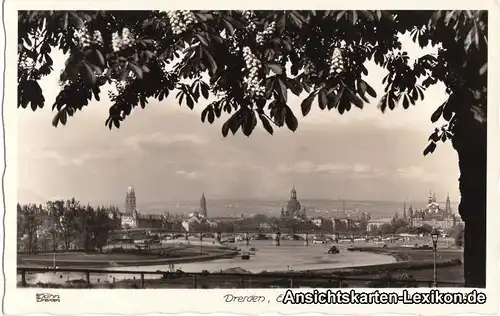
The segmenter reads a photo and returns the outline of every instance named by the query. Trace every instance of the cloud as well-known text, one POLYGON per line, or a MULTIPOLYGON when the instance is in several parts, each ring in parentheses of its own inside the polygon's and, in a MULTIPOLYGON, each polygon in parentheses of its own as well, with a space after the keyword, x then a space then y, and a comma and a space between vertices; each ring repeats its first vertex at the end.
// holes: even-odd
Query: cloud
POLYGON ((124 139, 123 144, 128 147, 134 149, 138 151, 142 151, 142 147, 147 145, 166 146, 173 144, 186 143, 196 145, 200 145, 204 144, 209 141, 203 137, 199 135, 193 134, 176 134, 172 135, 160 133, 151 133, 149 134, 141 134, 128 137, 124 139))
POLYGON ((402 178, 411 179, 421 181, 435 181, 436 177, 431 173, 418 166, 408 166, 410 167, 399 168, 395 171, 395 175, 402 178))
POLYGON ((91 161, 96 160, 111 160, 116 159, 125 154, 124 149, 110 149, 100 148, 102 149, 97 149, 81 152, 75 155, 73 154, 57 152, 57 151, 49 149, 36 150, 31 152, 31 157, 37 159, 46 159, 53 160, 60 165, 65 166, 81 166, 91 161))
POLYGON ((185 179, 195 179, 199 178, 200 174, 198 172, 194 171, 189 172, 189 171, 182 170, 178 170, 174 173, 179 176, 185 179))
POLYGON ((318 164, 311 161, 307 161, 303 160, 305 161, 300 161, 294 164, 281 164, 275 169, 278 173, 285 174, 289 173, 302 174, 310 174, 314 173, 331 174, 343 172, 346 173, 370 173, 376 171, 364 164, 356 163, 352 164, 340 163, 322 163, 318 164))

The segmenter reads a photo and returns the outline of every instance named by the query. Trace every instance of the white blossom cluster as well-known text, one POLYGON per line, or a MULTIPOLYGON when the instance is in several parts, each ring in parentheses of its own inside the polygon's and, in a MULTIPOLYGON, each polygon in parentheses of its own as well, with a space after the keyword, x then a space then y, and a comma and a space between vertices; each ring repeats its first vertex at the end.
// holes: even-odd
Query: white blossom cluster
POLYGON ((270 23, 265 30, 257 33, 256 38, 257 43, 261 45, 264 43, 265 39, 270 37, 276 30, 276 21, 275 23, 274 21, 270 23))
POLYGON ((84 27, 83 28, 76 30, 74 34, 78 42, 78 45, 82 47, 82 48, 86 48, 92 45, 92 44, 97 45, 103 45, 103 38, 101 32, 97 30, 95 30, 92 36, 90 35, 88 30, 84 27))
POLYGON ((167 11, 167 15, 169 19, 171 28, 174 35, 178 35, 184 33, 189 27, 197 22, 195 15, 191 11, 187 10, 183 10, 181 11, 167 11))
POLYGON ((256 24, 251 20, 255 17, 255 13, 253 11, 249 10, 246 10, 242 11, 242 16, 243 20, 247 23, 246 28, 247 30, 251 32, 255 31, 256 27, 256 24))
POLYGON ((121 36, 116 32, 112 34, 112 48, 114 52, 120 51, 121 50, 132 46, 135 40, 133 35, 128 28, 124 28, 122 31, 122 35, 121 36))
POLYGON ((333 51, 332 56, 330 62, 330 74, 335 74, 335 73, 339 74, 345 70, 344 66, 344 62, 342 54, 342 52, 339 48, 335 48, 333 51))
POLYGON ((215 96, 217 99, 221 99, 227 97, 227 95, 225 91, 217 91, 215 95, 215 96))
POLYGON ((35 66, 35 61, 34 63, 33 59, 23 58, 19 63, 19 67, 24 70, 28 70, 34 68, 35 66))
POLYGON ((312 62, 311 60, 306 60, 304 64, 303 69, 304 73, 308 74, 309 73, 313 72, 315 68, 315 66, 312 62))
POLYGON ((255 97, 264 97, 265 87, 261 85, 261 81, 258 77, 258 72, 261 67, 261 63, 255 55, 250 51, 252 50, 248 47, 243 47, 243 57, 245 61, 246 66, 247 67, 243 69, 248 71, 248 73, 243 80, 246 89, 250 96, 255 97))
POLYGON ((244 20, 250 21, 255 15, 253 11, 251 10, 243 10, 242 12, 242 16, 244 20))

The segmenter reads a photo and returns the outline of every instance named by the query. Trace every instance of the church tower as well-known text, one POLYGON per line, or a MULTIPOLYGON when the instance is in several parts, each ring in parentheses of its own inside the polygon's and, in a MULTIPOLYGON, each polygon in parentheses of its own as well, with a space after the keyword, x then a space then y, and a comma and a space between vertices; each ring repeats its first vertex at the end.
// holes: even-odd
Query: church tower
POLYGON ((408 223, 410 227, 413 227, 413 222, 414 214, 413 210, 412 205, 409 206, 408 215, 409 219, 408 223))
POLYGON ((289 201, 286 204, 286 216, 290 218, 294 218, 294 217, 298 218, 302 218, 302 214, 301 210, 302 210, 300 203, 297 199, 297 193, 294 185, 291 191, 291 192, 289 201))
POLYGON ((202 193, 202 196, 200 200, 200 205, 199 214, 203 216, 203 217, 207 217, 207 212, 206 199, 204 193, 202 193))
POLYGON ((127 190, 126 196, 125 207, 125 213, 127 213, 134 214, 134 213, 136 210, 136 197, 134 188, 131 186, 129 186, 127 190))
POLYGON ((451 206, 451 202, 449 196, 449 192, 447 195, 445 206, 445 214, 449 216, 450 215, 452 214, 451 206))
POLYGON ((403 216, 403 220, 406 224, 407 222, 407 214, 406 207, 406 203, 404 203, 403 216))

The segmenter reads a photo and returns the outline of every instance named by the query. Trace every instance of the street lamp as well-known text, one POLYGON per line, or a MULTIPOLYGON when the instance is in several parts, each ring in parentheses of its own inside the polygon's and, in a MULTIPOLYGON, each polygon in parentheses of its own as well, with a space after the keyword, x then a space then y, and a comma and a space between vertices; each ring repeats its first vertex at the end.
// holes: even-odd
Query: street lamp
POLYGON ((438 230, 434 229, 431 233, 432 240, 433 246, 433 287, 437 287, 437 271, 436 267, 437 253, 437 245, 438 239, 440 234, 438 230))
POLYGON ((203 254, 203 233, 200 233, 200 254, 203 254))

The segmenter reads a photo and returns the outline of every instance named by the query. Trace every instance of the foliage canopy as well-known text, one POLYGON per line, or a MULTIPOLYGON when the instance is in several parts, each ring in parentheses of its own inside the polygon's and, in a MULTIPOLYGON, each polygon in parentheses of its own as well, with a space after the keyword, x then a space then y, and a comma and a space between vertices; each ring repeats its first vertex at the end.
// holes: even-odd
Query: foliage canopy
POLYGON ((457 120, 473 118, 483 122, 486 116, 487 38, 487 11, 172 11, 23 11, 19 14, 18 63, 18 106, 35 110, 44 106, 45 100, 37 80, 53 72, 53 63, 50 54, 53 49, 61 49, 67 55, 66 66, 60 77, 61 89, 53 105, 56 112, 53 125, 66 124, 69 117, 89 104, 92 99, 99 100, 102 89, 108 89, 112 103, 106 123, 109 128, 119 128, 126 117, 138 106, 145 108, 151 98, 162 100, 174 92, 179 104, 192 108, 203 99, 214 98, 203 110, 200 120, 212 123, 225 112, 231 115, 222 128, 223 135, 240 130, 248 137, 259 123, 271 134, 276 126, 296 131, 298 124, 297 111, 289 106, 289 95, 308 94, 301 103, 301 115, 306 116, 315 102, 321 109, 335 110, 342 114, 354 107, 362 108, 369 99, 378 97, 373 88, 363 79, 368 73, 365 64, 369 59, 389 71, 383 81, 385 89, 377 104, 381 111, 391 110, 400 105, 406 109, 424 98, 425 89, 439 82, 445 83, 448 99, 438 107, 430 119, 434 122, 443 117, 448 123, 433 133, 424 154, 435 151, 436 142, 453 138, 457 120), (422 48, 430 44, 440 46, 438 54, 421 56, 411 65, 407 52, 403 52, 398 34, 408 33, 422 48))

